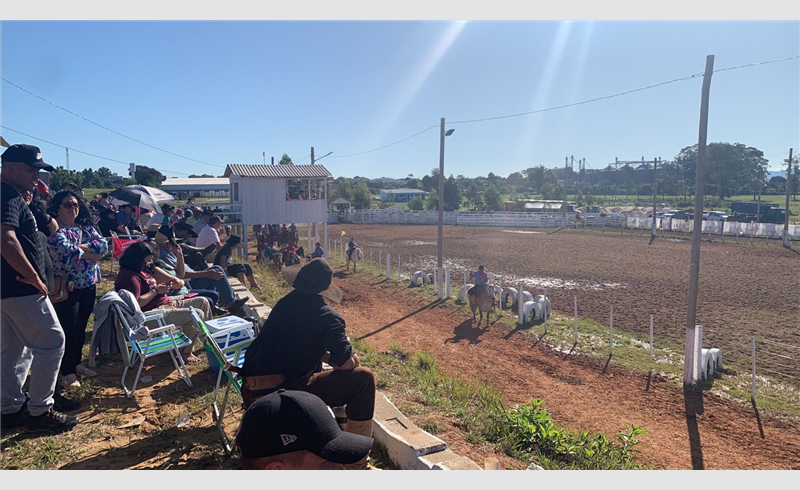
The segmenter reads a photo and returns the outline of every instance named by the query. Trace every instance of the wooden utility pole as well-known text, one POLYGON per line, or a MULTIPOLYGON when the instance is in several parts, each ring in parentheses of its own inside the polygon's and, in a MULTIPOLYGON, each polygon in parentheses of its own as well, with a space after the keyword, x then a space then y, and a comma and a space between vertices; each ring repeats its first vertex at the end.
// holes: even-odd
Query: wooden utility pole
POLYGON ((702 90, 700 122, 699 128, 698 157, 696 171, 696 185, 692 242, 686 328, 684 366, 684 385, 693 385, 695 381, 694 376, 695 357, 697 349, 695 345, 696 314, 699 278, 701 235, 704 189, 704 168, 706 157, 706 151, 710 85, 713 72, 714 55, 707 55, 702 90))
POLYGON ((565 163, 564 184, 564 199, 562 203, 563 219, 563 228, 567 228, 567 187, 567 180, 569 165, 566 161, 565 163))
POLYGON ((786 183, 785 217, 783 234, 784 236, 783 243, 784 247, 789 248, 790 244, 788 233, 789 217, 789 213, 790 193, 792 185, 792 170, 793 148, 790 148, 788 161, 786 183))
MULTIPOLYGON (((437 266, 436 273, 438 278, 442 269, 443 257, 443 225, 444 185, 444 179, 443 175, 444 169, 444 153, 445 131, 445 118, 441 118, 440 127, 440 152, 438 192, 439 193, 438 200, 438 228, 437 261, 437 266)), ((437 291, 438 299, 441 300, 443 296, 440 280, 437 285, 437 291)))
POLYGON ((653 169, 653 212, 651 228, 651 238, 649 244, 652 244, 656 237, 657 201, 657 191, 656 187, 657 183, 656 173, 657 169, 657 160, 658 159, 654 158, 653 169))
POLYGON ((311 165, 313 165, 315 164, 315 160, 314 147, 311 147, 311 165))

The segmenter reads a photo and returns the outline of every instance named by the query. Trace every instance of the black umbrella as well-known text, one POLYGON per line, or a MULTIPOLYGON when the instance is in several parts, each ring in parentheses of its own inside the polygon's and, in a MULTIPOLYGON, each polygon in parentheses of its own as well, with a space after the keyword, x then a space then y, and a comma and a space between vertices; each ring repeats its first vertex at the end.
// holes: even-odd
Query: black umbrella
POLYGON ((114 199, 144 208, 152 210, 157 213, 161 211, 159 203, 175 200, 172 196, 162 190, 142 185, 131 185, 120 188, 109 193, 114 199))

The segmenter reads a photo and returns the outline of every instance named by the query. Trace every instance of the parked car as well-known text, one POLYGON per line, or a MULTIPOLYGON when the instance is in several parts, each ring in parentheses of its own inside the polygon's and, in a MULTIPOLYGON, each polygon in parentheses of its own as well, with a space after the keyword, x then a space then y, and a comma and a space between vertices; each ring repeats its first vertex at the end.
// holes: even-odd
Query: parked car
POLYGON ((690 211, 680 210, 671 215, 672 219, 677 219, 690 220, 694 218, 694 213, 690 211))
POLYGON ((716 221, 724 221, 728 219, 728 215, 721 211, 708 211, 703 213, 703 220, 716 221))

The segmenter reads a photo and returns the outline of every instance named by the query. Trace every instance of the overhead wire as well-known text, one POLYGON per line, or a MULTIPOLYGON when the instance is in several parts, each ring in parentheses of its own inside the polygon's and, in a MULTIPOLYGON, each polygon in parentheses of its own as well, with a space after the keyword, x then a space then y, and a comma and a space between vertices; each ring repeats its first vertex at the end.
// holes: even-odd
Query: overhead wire
MULTIPOLYGON (((126 162, 110 158, 97 155, 79 150, 56 143, 24 133, 4 125, 0 125, 4 129, 20 134, 24 136, 56 146, 67 149, 74 152, 84 154, 92 157, 109 161, 125 165, 129 165, 130 162, 126 162)), ((190 174, 164 170, 152 167, 148 167, 163 173, 169 173, 179 175, 192 175, 190 174)))
POLYGON ((210 163, 181 155, 155 146, 131 137, 102 125, 73 112, 50 101, 18 85, 3 77, 0 77, 0 79, 22 91, 27 93, 59 109, 105 130, 135 142, 159 151, 181 158, 195 162, 215 167, 224 168, 225 166, 210 163))

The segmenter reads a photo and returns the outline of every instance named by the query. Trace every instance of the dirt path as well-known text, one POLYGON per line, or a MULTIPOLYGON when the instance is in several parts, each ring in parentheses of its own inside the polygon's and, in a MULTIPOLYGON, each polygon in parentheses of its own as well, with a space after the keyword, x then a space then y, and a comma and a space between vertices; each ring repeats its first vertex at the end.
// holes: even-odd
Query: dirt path
MULTIPOLYGON (((385 283, 362 274, 353 276, 337 271, 336 282, 345 292, 345 300, 337 307, 347 321, 349 336, 365 340, 377 349, 387 349, 395 342, 406 351, 425 350, 434 354, 441 370, 464 379, 482 379, 503 392, 510 404, 528 404, 532 398, 545 399, 545 407, 559 424, 577 430, 601 430, 611 437, 626 424, 635 424, 648 430, 641 447, 642 459, 660 469, 800 469, 800 429, 780 422, 762 420, 763 439, 753 411, 738 407, 707 394, 687 395, 658 378, 652 379, 647 392, 647 377, 610 366, 603 375, 604 362, 582 357, 566 357, 518 333, 509 336, 510 330, 497 324, 487 330, 474 327, 467 316, 436 305, 393 283, 385 283)), ((477 461, 482 461, 483 453, 459 439, 457 445, 445 438, 455 450, 477 461)))

